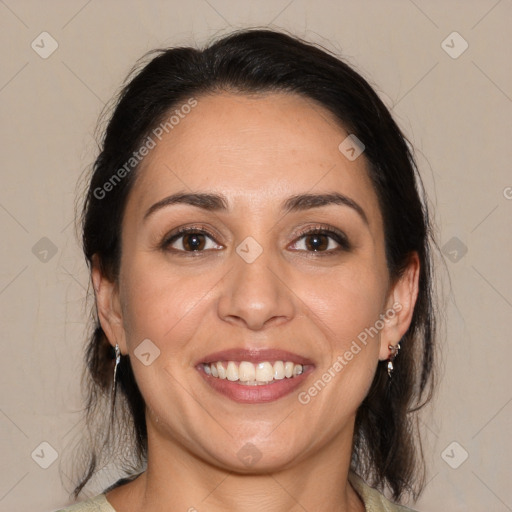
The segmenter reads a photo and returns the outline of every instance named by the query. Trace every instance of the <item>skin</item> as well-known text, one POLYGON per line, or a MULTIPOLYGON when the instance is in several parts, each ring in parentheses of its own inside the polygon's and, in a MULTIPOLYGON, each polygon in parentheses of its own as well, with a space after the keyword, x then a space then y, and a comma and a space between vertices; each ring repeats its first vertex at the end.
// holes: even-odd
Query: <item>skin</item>
POLYGON ((145 158, 127 202, 122 228, 122 255, 119 281, 111 282, 100 273, 96 258, 92 274, 101 324, 113 346, 118 343, 123 354, 129 354, 135 376, 147 405, 148 469, 133 482, 109 492, 106 498, 118 512, 186 510, 315 511, 364 511, 363 503, 348 481, 355 413, 369 390, 379 360, 390 358, 389 344, 396 345, 410 324, 418 289, 418 259, 415 254, 401 280, 391 280, 385 261, 383 223, 376 196, 368 176, 364 154, 351 162, 337 149, 347 134, 326 109, 293 94, 247 95, 224 93, 198 97, 198 104, 145 158), (271 403, 239 404, 210 389, 194 367, 197 360, 213 352, 235 347, 279 348, 306 356, 316 365, 299 390, 271 403), (298 401, 297 394, 311 387, 364 329, 371 326, 398 301, 402 308, 306 406, 298 401), (340 192, 359 204, 365 213, 368 223, 353 209, 342 204, 283 214, 280 209, 282 201, 295 194, 340 192), (213 212, 183 204, 166 206, 143 220, 145 212, 155 203, 177 191, 219 193, 226 197, 230 210, 213 212), (319 252, 311 249, 311 237, 298 237, 299 231, 321 223, 333 226, 345 233, 353 247, 332 252, 341 246, 327 235, 319 252), (203 252, 198 256, 190 252, 190 237, 180 238, 164 249, 161 241, 178 227, 200 225, 209 229, 216 239, 205 235, 203 252), (248 263, 234 250, 249 235, 264 249, 254 262, 248 263), (133 355, 138 345, 148 337, 161 353, 148 367, 133 355), (262 456, 249 468, 236 454, 247 443, 252 443, 262 456))

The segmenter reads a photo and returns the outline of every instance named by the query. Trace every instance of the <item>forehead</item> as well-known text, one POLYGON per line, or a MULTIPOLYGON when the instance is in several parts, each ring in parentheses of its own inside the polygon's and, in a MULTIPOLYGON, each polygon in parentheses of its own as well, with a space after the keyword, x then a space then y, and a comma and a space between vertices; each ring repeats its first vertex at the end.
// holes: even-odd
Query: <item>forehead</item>
POLYGON ((169 123, 166 131, 163 124, 150 135, 156 144, 142 162, 129 201, 130 210, 143 210, 166 195, 178 191, 220 192, 233 199, 233 208, 263 211, 280 202, 286 196, 308 192, 338 191, 363 204, 371 223, 380 216, 376 197, 368 175, 364 155, 350 162, 338 147, 349 134, 327 109, 310 100, 294 94, 278 93, 252 95, 228 93, 196 97, 197 105, 187 113, 169 123))

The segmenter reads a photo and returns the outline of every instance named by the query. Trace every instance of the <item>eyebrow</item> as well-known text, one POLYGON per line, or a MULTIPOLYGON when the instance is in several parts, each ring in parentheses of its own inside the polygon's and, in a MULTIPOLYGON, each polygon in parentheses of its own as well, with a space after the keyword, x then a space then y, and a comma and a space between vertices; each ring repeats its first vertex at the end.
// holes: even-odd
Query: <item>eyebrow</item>
MULTIPOLYGON (((303 211, 315 208, 331 205, 340 205, 348 207, 357 212, 364 222, 369 225, 368 217, 362 207, 354 200, 338 192, 314 194, 298 194, 290 197, 282 203, 281 208, 284 214, 292 212, 303 211)), ((157 211, 174 204, 185 204, 197 207, 207 211, 218 212, 225 212, 230 210, 226 197, 220 194, 206 193, 185 193, 179 192, 166 197, 151 206, 146 212, 143 219, 144 221, 157 211)))

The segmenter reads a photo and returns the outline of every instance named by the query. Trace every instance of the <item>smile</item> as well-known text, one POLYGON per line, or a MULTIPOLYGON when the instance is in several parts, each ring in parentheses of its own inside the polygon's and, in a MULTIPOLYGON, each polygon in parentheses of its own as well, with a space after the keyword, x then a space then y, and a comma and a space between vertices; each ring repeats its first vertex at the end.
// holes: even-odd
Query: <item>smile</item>
POLYGON ((220 361, 207 364, 203 364, 203 369, 206 374, 218 379, 226 379, 232 382, 237 382, 242 385, 251 386, 264 385, 281 380, 293 378, 303 373, 304 369, 302 364, 296 364, 290 361, 277 360, 273 362, 266 361, 257 363, 253 363, 248 361, 220 361))
POLYGON ((195 362, 194 366, 206 384, 209 390, 242 404, 255 404, 275 401, 295 391, 304 381, 315 368, 315 363, 305 356, 281 349, 253 347, 227 349, 205 356, 195 362))

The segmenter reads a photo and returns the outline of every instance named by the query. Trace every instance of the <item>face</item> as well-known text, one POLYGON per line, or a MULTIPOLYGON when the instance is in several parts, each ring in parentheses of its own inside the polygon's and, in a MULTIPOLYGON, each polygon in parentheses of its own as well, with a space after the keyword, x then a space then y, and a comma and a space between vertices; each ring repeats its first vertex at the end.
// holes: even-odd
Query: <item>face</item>
POLYGON ((350 443, 354 417, 371 384, 379 360, 389 357, 388 344, 396 344, 408 326, 410 307, 414 302, 413 277, 392 284, 386 264, 383 222, 363 155, 351 161, 337 148, 348 135, 325 109, 300 97, 285 93, 251 96, 224 93, 197 98, 197 105, 160 139, 143 162, 129 196, 122 225, 122 254, 119 282, 110 284, 95 270, 94 279, 102 324, 112 344, 119 343, 123 354, 129 354, 136 379, 148 407, 146 415, 149 436, 164 445, 180 447, 213 464, 241 471, 250 470, 284 467, 312 456, 329 445, 350 443), (219 363, 227 371, 226 379, 207 363, 219 363), (184 194, 208 194, 212 197, 184 200, 184 194), (181 200, 167 198, 182 193, 181 200))

